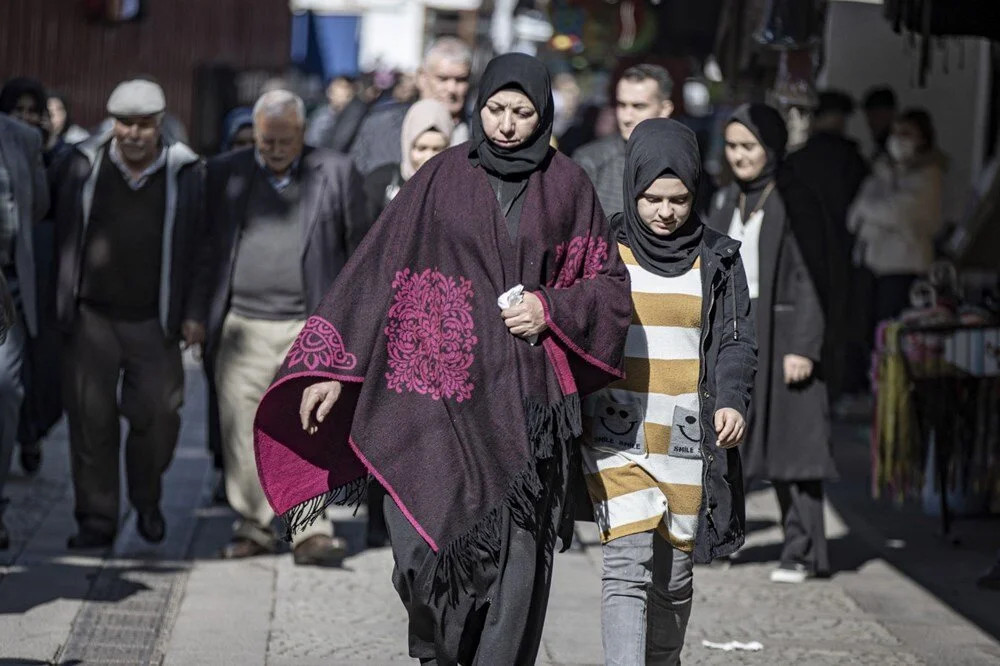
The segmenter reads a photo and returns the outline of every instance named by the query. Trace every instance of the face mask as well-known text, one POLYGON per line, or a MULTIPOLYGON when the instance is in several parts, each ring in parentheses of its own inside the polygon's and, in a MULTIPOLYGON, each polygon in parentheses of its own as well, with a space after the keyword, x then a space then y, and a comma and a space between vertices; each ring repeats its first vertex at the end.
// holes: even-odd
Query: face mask
POLYGON ((889 154, 894 161, 898 163, 907 162, 913 159, 916 153, 916 143, 911 139, 893 135, 889 137, 886 148, 889 154))

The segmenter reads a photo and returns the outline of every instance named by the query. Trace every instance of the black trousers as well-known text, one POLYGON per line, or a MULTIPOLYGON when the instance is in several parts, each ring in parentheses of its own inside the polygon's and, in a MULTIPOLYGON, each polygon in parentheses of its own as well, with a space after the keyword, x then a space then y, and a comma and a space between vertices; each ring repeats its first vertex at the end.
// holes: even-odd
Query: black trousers
POLYGON ((830 571, 823 508, 823 481, 813 480, 811 481, 773 481, 781 510, 785 538, 780 561, 782 565, 802 564, 813 574, 826 575, 830 571))
POLYGON ((503 543, 499 563, 494 563, 491 556, 484 552, 470 589, 461 595, 457 605, 449 606, 447 598, 436 598, 430 589, 437 557, 400 511, 391 497, 386 497, 384 507, 395 563, 392 581, 409 615, 409 653, 423 664, 477 666, 534 664, 537 658, 550 590, 554 539, 554 530, 541 530, 548 535, 539 544, 533 535, 513 524, 506 512, 503 523, 503 543))
POLYGON ((184 375, 178 341, 166 338, 157 320, 125 321, 108 318, 86 306, 80 306, 74 328, 68 340, 64 356, 64 396, 69 424, 72 471, 75 495, 75 516, 80 526, 110 535, 117 534, 120 511, 120 416, 124 416, 129 425, 125 454, 128 494, 132 505, 141 512, 159 506, 162 490, 162 476, 172 460, 178 437, 184 389, 184 375), (122 387, 120 405, 118 397, 119 381, 122 387))

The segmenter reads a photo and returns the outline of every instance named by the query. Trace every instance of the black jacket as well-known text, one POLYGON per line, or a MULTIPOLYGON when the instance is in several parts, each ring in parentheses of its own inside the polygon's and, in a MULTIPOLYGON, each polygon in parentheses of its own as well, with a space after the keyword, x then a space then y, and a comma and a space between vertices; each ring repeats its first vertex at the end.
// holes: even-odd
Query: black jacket
MULTIPOLYGON (((159 313, 160 323, 166 337, 179 337, 182 321, 206 322, 208 280, 211 257, 203 222, 204 163, 190 148, 180 143, 167 143, 167 201, 164 225, 159 313)), ((59 327, 70 331, 76 316, 81 278, 83 252, 89 215, 93 200, 96 177, 111 141, 110 133, 78 144, 61 160, 53 179, 56 183, 53 196, 58 274, 56 289, 56 313, 59 327)))
POLYGON ((703 460, 703 494, 693 555, 695 562, 702 563, 734 553, 745 542, 745 498, 740 448, 722 449, 716 445, 715 411, 731 407, 746 418, 756 371, 756 338, 746 277, 739 251, 739 243, 706 227, 701 250, 701 267, 703 290, 701 369, 699 385, 703 460))
MULTIPOLYGON (((362 179, 346 156, 326 150, 307 147, 302 155, 297 178, 301 178, 302 251, 301 262, 307 312, 312 312, 326 293, 369 227, 362 179)), ((239 238, 245 223, 250 184, 258 165, 252 147, 214 157, 208 164, 206 210, 213 239, 214 266, 208 326, 208 340, 210 351, 217 341, 230 305, 232 276, 239 245, 239 238)))

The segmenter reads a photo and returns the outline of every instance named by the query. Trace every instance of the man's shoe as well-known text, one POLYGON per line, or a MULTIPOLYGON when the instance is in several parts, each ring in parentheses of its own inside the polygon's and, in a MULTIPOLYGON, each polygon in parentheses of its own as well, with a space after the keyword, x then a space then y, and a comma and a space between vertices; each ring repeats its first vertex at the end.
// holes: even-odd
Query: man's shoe
POLYGON ((274 553, 273 549, 247 538, 241 537, 234 537, 220 552, 221 559, 241 559, 274 553))
POLYGON ((780 583, 798 584, 803 582, 810 576, 805 566, 801 564, 781 564, 779 567, 771 572, 770 577, 771 582, 780 583))
POLYGON ((34 442, 32 443, 22 443, 20 447, 20 463, 24 472, 30 476, 36 475, 40 468, 42 460, 42 454, 40 442, 34 442))
POLYGON ((114 541, 114 536, 101 532, 86 528, 81 528, 77 534, 69 538, 67 544, 67 548, 74 550, 106 548, 110 547, 114 541))
POLYGON ((165 520, 159 508, 155 508, 144 512, 138 512, 136 523, 139 534, 148 542, 156 544, 164 541, 166 527, 165 520))
POLYGON ((315 535, 296 545, 293 550, 293 558, 296 565, 308 565, 326 567, 340 567, 347 554, 347 543, 341 538, 319 535, 315 535))
POLYGON ((0 518, 0 550, 5 550, 9 548, 10 544, 10 536, 8 531, 5 525, 0 518))

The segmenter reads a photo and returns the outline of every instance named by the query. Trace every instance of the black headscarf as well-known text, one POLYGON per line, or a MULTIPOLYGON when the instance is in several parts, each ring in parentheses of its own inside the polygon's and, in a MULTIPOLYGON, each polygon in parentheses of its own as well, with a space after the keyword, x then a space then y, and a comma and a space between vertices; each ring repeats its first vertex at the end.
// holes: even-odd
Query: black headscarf
POLYGON ((779 169, 785 157, 788 138, 787 128, 784 120, 778 111, 772 107, 761 103, 750 103, 739 106, 726 124, 738 123, 744 126, 752 133, 765 149, 768 162, 758 177, 751 181, 736 181, 739 188, 746 195, 750 209, 756 207, 758 198, 769 183, 775 180, 779 169))
POLYGON ((472 138, 470 148, 470 159, 474 165, 481 165, 488 171, 502 178, 524 176, 536 170, 544 161, 549 154, 554 112, 550 76, 545 66, 536 58, 524 54, 512 53, 499 56, 490 61, 480 81, 476 110, 472 117, 472 138), (481 111, 490 97, 501 90, 513 88, 523 92, 532 102, 538 113, 540 122, 534 133, 527 141, 513 148, 507 149, 497 146, 486 137, 481 118, 481 111))
POLYGON ((697 258, 703 234, 703 223, 693 210, 687 221, 668 236, 659 236, 653 233, 638 215, 637 200, 655 180, 665 175, 678 178, 695 198, 703 167, 695 133, 677 121, 659 118, 642 121, 633 131, 626 145, 626 162, 623 183, 625 210, 614 219, 618 230, 618 240, 628 246, 641 266, 647 270, 661 276, 673 277, 689 271, 697 258))

